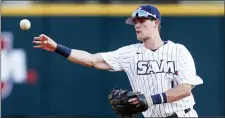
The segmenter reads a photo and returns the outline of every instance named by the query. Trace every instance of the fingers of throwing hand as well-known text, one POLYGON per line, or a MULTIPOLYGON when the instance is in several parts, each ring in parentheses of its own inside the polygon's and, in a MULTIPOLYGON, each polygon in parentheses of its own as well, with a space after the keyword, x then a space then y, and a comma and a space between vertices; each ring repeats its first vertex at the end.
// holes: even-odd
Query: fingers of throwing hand
POLYGON ((41 35, 38 36, 40 37, 34 37, 33 44, 37 45, 33 47, 36 48, 45 48, 47 43, 48 43, 48 38, 45 34, 41 34, 41 35))
POLYGON ((43 42, 39 41, 33 41, 34 44, 43 44, 43 42))
POLYGON ((34 40, 33 43, 36 44, 47 44, 47 41, 34 40))
POLYGON ((34 40, 40 40, 40 37, 34 37, 34 40))
POLYGON ((35 46, 33 47, 35 48, 44 48, 46 43, 48 42, 46 41, 36 41, 38 40, 32 42, 37 45, 35 46))
POLYGON ((39 39, 43 41, 48 40, 48 37, 44 34, 41 34, 39 37, 41 38, 39 39))
POLYGON ((44 48, 44 45, 36 45, 38 46, 34 46, 34 48, 44 48))
POLYGON ((42 34, 38 37, 34 37, 34 41, 35 40, 45 41, 49 39, 48 38, 46 35, 42 34))

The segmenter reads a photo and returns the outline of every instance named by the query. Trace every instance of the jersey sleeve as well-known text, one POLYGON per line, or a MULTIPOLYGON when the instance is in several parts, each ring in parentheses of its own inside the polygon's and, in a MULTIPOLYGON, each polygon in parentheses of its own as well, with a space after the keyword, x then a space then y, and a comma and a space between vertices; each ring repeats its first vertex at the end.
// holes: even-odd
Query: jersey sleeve
POLYGON ((124 66, 123 64, 124 60, 128 59, 128 57, 131 57, 132 50, 132 46, 125 46, 123 47, 118 49, 114 51, 107 52, 101 53, 100 54, 105 62, 113 69, 109 71, 122 71, 124 70, 124 66))
POLYGON ((193 85, 198 85, 203 83, 203 80, 196 74, 196 70, 194 61, 192 56, 186 47, 182 45, 180 45, 180 49, 178 55, 178 61, 177 63, 178 67, 177 72, 177 76, 176 80, 178 83, 179 84, 185 83, 193 85))

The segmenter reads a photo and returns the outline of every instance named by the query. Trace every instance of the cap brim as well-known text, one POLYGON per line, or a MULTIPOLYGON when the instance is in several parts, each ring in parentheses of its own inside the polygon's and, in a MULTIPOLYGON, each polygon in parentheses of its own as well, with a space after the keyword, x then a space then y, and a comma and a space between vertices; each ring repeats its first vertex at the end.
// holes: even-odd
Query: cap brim
POLYGON ((139 18, 147 18, 148 19, 150 17, 131 17, 127 19, 126 19, 125 23, 130 25, 134 25, 135 24, 134 19, 139 18))
POLYGON ((134 19, 136 18, 133 17, 129 17, 131 18, 126 19, 125 23, 130 25, 134 25, 134 19))

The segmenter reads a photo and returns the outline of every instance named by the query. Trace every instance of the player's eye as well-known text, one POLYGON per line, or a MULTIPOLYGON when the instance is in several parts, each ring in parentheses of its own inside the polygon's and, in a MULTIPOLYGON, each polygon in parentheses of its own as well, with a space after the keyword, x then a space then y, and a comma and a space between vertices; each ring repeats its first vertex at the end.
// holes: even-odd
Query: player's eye
POLYGON ((134 20, 135 25, 136 24, 139 23, 142 23, 146 20, 142 19, 138 19, 134 20))
POLYGON ((134 25, 137 24, 136 20, 135 22, 134 20, 134 25))

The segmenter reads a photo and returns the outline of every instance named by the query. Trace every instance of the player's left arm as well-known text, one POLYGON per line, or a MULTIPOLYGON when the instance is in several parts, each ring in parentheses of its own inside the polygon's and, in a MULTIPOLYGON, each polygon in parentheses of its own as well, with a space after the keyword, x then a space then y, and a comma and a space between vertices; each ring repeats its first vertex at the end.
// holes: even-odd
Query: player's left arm
POLYGON ((186 47, 182 45, 179 45, 180 49, 178 56, 177 66, 178 65, 177 73, 174 78, 174 81, 177 82, 178 85, 177 85, 171 89, 165 92, 165 94, 166 92, 167 102, 172 102, 177 101, 191 95, 193 87, 195 86, 203 83, 202 79, 198 76, 197 77, 196 71, 195 64, 192 56, 186 47))
POLYGON ((175 87, 165 92, 167 100, 167 104, 168 103, 172 102, 177 101, 191 95, 191 91, 194 86, 190 84, 180 84, 175 87))
MULTIPOLYGON (((151 95, 151 96, 146 95, 146 99, 148 103, 149 106, 155 105, 156 104, 169 103, 177 101, 191 95, 191 91, 194 86, 190 84, 186 84, 187 83, 183 84, 180 84, 173 88, 168 90, 169 91, 164 92, 160 94, 151 95)), ((129 101, 132 102, 135 104, 139 103, 138 99, 136 98, 133 99, 129 101)))

